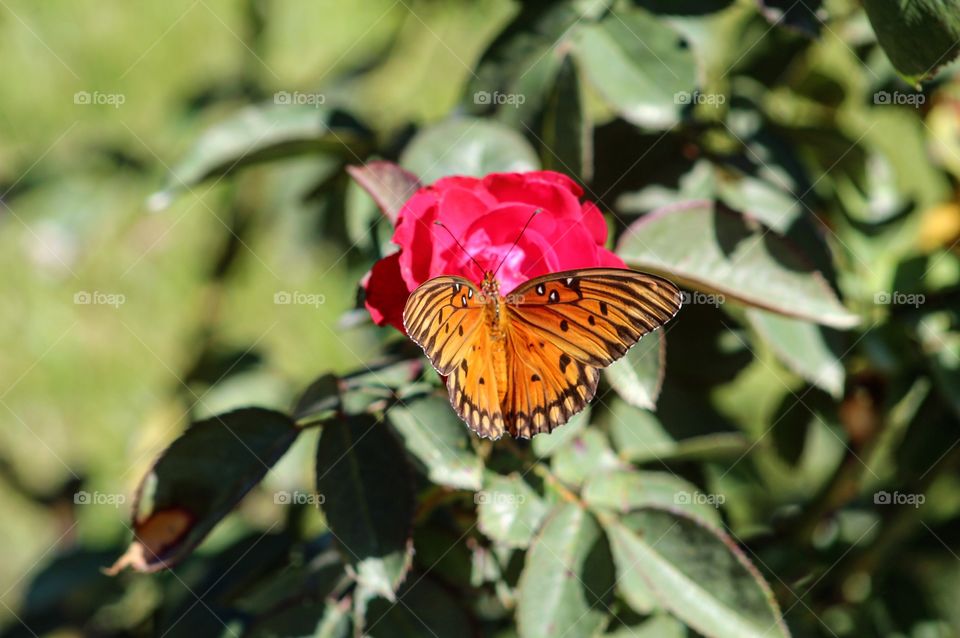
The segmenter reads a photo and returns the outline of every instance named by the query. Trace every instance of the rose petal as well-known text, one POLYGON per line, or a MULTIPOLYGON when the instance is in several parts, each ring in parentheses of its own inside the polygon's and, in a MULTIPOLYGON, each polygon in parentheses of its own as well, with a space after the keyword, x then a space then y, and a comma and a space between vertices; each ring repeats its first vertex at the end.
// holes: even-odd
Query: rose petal
POLYGON ((402 318, 403 310, 410 292, 400 273, 400 251, 381 259, 374 264, 367 278, 365 286, 365 305, 375 323, 379 325, 392 325, 402 332, 405 332, 402 318))
POLYGON ((583 195, 583 188, 567 175, 553 171, 546 171, 532 171, 524 173, 500 174, 501 175, 519 175, 526 180, 533 182, 540 181, 553 184, 571 192, 577 199, 583 195))
POLYGON ((600 246, 605 246, 608 235, 608 226, 600 209, 592 202, 587 201, 582 204, 582 222, 586 227, 593 237, 595 242, 600 246))
POLYGON ((410 290, 431 277, 431 266, 436 237, 434 221, 438 216, 437 194, 430 191, 417 196, 419 200, 415 206, 405 207, 406 213, 399 218, 393 237, 393 242, 401 247, 400 272, 410 290))
POLYGON ((438 228, 438 232, 448 238, 451 233, 456 237, 461 238, 463 234, 472 223, 487 213, 490 209, 490 205, 479 198, 474 192, 458 187, 446 189, 441 193, 438 208, 438 218, 451 232, 447 233, 438 228))
POLYGON ((582 190, 567 177, 546 171, 541 171, 530 174, 521 174, 517 173, 488 175, 484 180, 484 184, 489 192, 501 203, 523 203, 531 205, 555 216, 578 219, 583 215, 579 200, 582 190), (556 176, 563 177, 560 181, 556 176))

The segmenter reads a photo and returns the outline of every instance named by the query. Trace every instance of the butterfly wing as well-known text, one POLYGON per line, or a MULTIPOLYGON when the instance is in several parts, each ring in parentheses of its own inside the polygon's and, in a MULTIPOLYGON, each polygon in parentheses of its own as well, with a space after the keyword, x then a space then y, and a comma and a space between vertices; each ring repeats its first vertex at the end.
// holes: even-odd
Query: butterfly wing
POLYGON ((515 436, 528 437, 540 432, 551 431, 582 409, 594 396, 601 368, 620 358, 644 335, 662 326, 676 314, 681 304, 681 293, 672 283, 659 277, 624 269, 597 268, 561 272, 530 280, 507 296, 506 310, 509 319, 507 392, 502 404, 506 428, 515 436))
POLYGON ((461 277, 441 276, 425 282, 409 296, 403 313, 404 325, 408 335, 422 348, 439 373, 447 377, 447 387, 452 407, 467 424, 481 436, 496 439, 502 435, 504 425, 498 388, 506 388, 502 364, 503 350, 495 348, 484 315, 484 307, 480 302, 480 292, 472 282, 461 277))
POLYGON ((515 437, 526 438, 541 432, 548 432, 565 423, 591 400, 595 394, 599 378, 599 369, 572 358, 565 350, 561 343, 515 322, 510 328, 506 361, 506 391, 502 404, 505 426, 508 432, 515 437))

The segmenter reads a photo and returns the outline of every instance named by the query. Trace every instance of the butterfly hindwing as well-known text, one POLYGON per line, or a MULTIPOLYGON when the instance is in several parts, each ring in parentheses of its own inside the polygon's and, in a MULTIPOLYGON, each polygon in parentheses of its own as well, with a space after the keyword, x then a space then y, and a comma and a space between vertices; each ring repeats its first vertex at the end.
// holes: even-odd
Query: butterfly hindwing
POLYGON ((404 310, 404 325, 409 336, 420 345, 439 373, 447 377, 447 386, 452 406, 460 417, 479 435, 495 439, 503 434, 503 418, 500 408, 500 389, 505 387, 505 381, 502 377, 502 351, 498 362, 498 354, 492 346, 489 330, 485 323, 479 291, 473 283, 461 277, 443 276, 427 281, 410 294, 404 310))
POLYGON ((507 387, 507 382, 499 368, 497 361, 503 362, 502 356, 493 351, 492 344, 489 338, 477 336, 470 343, 468 353, 447 378, 447 386, 451 405, 465 423, 482 437, 499 439, 504 431, 504 417, 501 409, 500 390, 507 387))
POLYGON ((563 350, 557 341, 535 334, 523 324, 513 323, 510 330, 507 363, 507 388, 503 403, 504 422, 508 432, 515 437, 528 438, 542 432, 550 432, 583 409, 595 394, 599 377, 598 369, 573 358, 563 350))

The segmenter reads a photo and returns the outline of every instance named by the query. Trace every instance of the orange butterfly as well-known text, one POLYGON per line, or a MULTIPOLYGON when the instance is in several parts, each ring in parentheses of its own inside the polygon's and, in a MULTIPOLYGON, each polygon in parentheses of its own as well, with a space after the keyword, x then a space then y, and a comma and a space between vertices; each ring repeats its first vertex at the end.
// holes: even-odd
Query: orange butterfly
POLYGON ((662 326, 676 314, 681 305, 681 292, 672 283, 659 277, 626 269, 590 268, 556 273, 531 279, 503 298, 494 271, 486 271, 479 288, 465 277, 441 276, 428 280, 411 293, 404 308, 403 321, 408 335, 422 348, 440 375, 445 375, 451 403, 458 415, 480 436, 498 440, 505 430, 515 437, 527 438, 563 425, 595 396, 600 370, 620 358, 646 334, 662 326))

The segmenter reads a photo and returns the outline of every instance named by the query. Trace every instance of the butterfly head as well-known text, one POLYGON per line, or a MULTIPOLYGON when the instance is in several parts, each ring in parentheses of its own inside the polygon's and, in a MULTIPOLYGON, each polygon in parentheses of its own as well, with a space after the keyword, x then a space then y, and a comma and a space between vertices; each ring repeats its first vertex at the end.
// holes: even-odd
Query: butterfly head
POLYGON ((496 275, 505 262, 510 253, 515 249, 523 235, 533 220, 543 210, 538 208, 530 216, 510 248, 505 252, 494 270, 485 269, 463 246, 454 234, 439 220, 435 220, 434 224, 442 228, 460 249, 484 275, 481 284, 481 291, 485 299, 491 299, 495 300, 499 298, 499 283, 496 279, 496 275))
POLYGON ((495 300, 499 298, 500 290, 500 286, 499 282, 495 277, 494 271, 486 270, 481 285, 482 298, 495 300))

